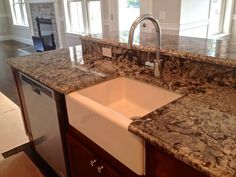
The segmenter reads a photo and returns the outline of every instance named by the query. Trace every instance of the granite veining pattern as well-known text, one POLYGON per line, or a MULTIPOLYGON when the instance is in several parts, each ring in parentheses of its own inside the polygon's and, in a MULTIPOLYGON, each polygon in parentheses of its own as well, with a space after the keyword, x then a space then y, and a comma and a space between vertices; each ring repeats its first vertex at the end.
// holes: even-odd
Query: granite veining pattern
MULTIPOLYGON (((236 42, 229 39, 216 40, 212 39, 208 39, 189 37, 170 35, 162 35, 161 42, 161 56, 177 57, 185 59, 190 59, 196 61, 201 61, 229 66, 236 68, 236 42)), ((126 36, 120 32, 115 31, 108 34, 102 35, 96 34, 98 35, 81 36, 82 40, 86 40, 104 44, 111 45, 127 49, 128 33, 126 36)), ((135 49, 140 51, 155 52, 156 50, 155 44, 156 34, 148 33, 141 33, 139 37, 135 35, 136 41, 134 47, 135 49)))
MULTIPOLYGON (((11 66, 59 92, 65 94, 111 79, 122 76, 132 78, 146 82, 153 85, 163 87, 185 95, 184 97, 157 110, 141 118, 136 120, 130 125, 129 130, 147 141, 164 150, 175 157, 197 169, 204 172, 210 176, 219 177, 236 177, 236 89, 225 84, 221 85, 213 83, 208 79, 195 80, 196 78, 190 79, 185 75, 179 75, 174 68, 168 70, 166 75, 171 75, 171 77, 166 77, 161 80, 153 77, 153 70, 136 64, 136 62, 120 58, 111 59, 100 56, 95 56, 87 55, 83 57, 79 48, 74 47, 43 53, 39 53, 28 56, 8 59, 7 61, 11 66)), ((172 68, 171 63, 167 67, 172 68)))
MULTIPOLYGON (((208 105, 203 103, 196 99, 188 96, 157 110, 141 119, 134 121, 129 128, 132 132, 137 134, 179 159, 211 176, 231 177, 236 175, 236 152, 235 148, 236 144, 236 116, 225 112, 222 112, 208 105)), ((232 96, 236 96, 235 90, 234 92, 232 96)))
POLYGON ((47 86, 59 92, 59 93, 66 94, 80 89, 89 86, 90 83, 92 85, 106 79, 101 76, 96 74, 95 74, 85 69, 80 69, 74 66, 71 60, 70 56, 69 49, 60 49, 60 50, 43 53, 38 53, 24 57, 14 58, 8 59, 8 63, 13 67, 37 80, 47 86))

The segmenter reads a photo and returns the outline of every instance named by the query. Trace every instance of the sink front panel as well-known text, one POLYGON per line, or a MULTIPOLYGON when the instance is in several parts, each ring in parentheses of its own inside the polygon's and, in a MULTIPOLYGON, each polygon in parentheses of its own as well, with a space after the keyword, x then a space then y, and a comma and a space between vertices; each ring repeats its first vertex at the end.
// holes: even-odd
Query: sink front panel
POLYGON ((141 117, 181 97, 181 95, 175 93, 162 88, 153 86, 145 83, 124 77, 120 77, 94 86, 71 93, 66 96, 66 101, 69 119, 69 123, 86 136, 109 153, 114 157, 133 171, 139 175, 145 175, 145 145, 143 140, 128 131, 128 127, 131 123, 133 118, 141 117))
POLYGON ((128 127, 132 120, 125 118, 122 114, 117 113, 112 110, 94 102, 92 102, 82 95, 80 95, 77 97, 80 101, 79 102, 70 95, 66 95, 66 101, 69 120, 69 123, 87 137, 106 151, 137 174, 140 175, 145 175, 145 142, 140 138, 136 136, 128 131, 128 127))

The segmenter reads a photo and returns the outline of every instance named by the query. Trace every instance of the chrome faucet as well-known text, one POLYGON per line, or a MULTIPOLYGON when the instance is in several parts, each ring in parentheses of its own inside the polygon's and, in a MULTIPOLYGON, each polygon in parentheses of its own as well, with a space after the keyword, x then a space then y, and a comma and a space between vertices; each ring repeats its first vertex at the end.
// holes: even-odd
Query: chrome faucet
POLYGON ((155 58, 153 65, 154 63, 154 76, 157 77, 161 77, 162 71, 162 66, 161 68, 162 62, 162 61, 160 57, 161 41, 161 29, 159 23, 156 18, 149 14, 146 14, 139 16, 133 23, 130 29, 129 34, 128 44, 128 48, 131 49, 133 48, 133 42, 134 34, 135 30, 140 23, 145 20, 150 20, 153 24, 155 28, 156 34, 157 32, 156 49, 156 60, 155 58))

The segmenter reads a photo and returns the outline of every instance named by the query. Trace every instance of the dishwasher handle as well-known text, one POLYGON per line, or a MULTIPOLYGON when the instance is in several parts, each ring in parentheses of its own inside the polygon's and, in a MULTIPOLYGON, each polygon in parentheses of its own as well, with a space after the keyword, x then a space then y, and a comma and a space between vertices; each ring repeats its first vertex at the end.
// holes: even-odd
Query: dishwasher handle
POLYGON ((54 94, 53 94, 54 92, 50 89, 37 82, 21 73, 20 74, 20 78, 31 87, 32 91, 34 91, 36 94, 41 95, 41 93, 43 93, 52 98, 54 98, 54 94))
POLYGON ((41 92, 36 85, 31 85, 31 87, 32 91, 33 91, 39 95, 41 95, 41 92))

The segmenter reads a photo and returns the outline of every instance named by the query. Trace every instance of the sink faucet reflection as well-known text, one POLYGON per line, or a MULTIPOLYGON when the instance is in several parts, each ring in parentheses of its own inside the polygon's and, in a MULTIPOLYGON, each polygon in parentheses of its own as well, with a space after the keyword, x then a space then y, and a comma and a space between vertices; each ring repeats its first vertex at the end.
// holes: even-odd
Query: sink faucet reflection
POLYGON ((153 24, 155 28, 156 34, 157 32, 156 49, 156 59, 154 61, 154 76, 157 77, 161 77, 162 71, 162 66, 161 68, 162 62, 162 61, 160 57, 161 41, 161 29, 159 23, 156 18, 149 14, 146 14, 139 16, 133 23, 130 29, 128 43, 128 48, 131 49, 132 49, 133 45, 133 41, 134 35, 135 30, 140 23, 145 20, 150 20, 153 24))

